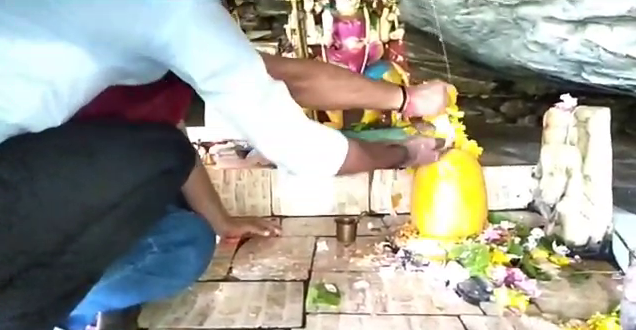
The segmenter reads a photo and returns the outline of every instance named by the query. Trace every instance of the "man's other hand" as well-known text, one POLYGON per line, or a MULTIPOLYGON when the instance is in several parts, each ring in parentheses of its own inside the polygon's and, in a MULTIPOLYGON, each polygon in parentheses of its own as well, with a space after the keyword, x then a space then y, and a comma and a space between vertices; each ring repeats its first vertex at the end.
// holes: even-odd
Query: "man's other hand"
POLYGON ((239 238, 245 236, 262 236, 266 237, 273 236, 279 236, 281 233, 281 227, 273 220, 269 218, 250 218, 229 219, 220 229, 219 235, 223 237, 232 238, 239 238))
POLYGON ((445 147, 446 141, 445 139, 421 136, 415 136, 402 143, 408 152, 408 156, 404 166, 407 167, 423 165, 429 164, 438 161, 443 154, 449 150, 447 145, 445 147))
POLYGON ((407 87, 408 101, 403 113, 405 117, 426 117, 439 115, 445 113, 446 109, 448 105, 449 97, 448 93, 450 85, 442 81, 434 80, 417 85, 407 87))

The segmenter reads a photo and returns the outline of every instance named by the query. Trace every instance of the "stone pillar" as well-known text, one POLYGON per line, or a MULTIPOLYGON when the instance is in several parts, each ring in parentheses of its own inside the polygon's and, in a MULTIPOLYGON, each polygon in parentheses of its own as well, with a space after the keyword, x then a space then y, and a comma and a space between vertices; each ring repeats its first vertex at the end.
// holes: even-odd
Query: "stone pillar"
POLYGON ((612 196, 612 152, 610 118, 610 109, 603 107, 575 106, 564 107, 562 103, 550 109, 545 115, 540 160, 537 168, 538 188, 535 194, 535 204, 544 215, 551 220, 553 225, 550 230, 560 234, 569 245, 581 248, 597 248, 612 228, 613 201, 612 196))

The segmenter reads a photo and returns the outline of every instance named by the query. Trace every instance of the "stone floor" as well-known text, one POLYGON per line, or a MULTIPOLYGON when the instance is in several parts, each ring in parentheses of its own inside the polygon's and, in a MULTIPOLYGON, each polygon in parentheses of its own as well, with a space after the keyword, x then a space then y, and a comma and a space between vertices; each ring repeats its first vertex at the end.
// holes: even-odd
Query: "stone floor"
POLYGON ((528 317, 504 316, 496 306, 489 304, 474 306, 464 302, 452 292, 431 289, 419 273, 394 273, 390 276, 377 272, 382 258, 376 249, 376 243, 381 242, 385 234, 405 220, 403 216, 383 218, 363 218, 359 226, 359 234, 356 243, 346 248, 336 241, 333 217, 289 218, 280 219, 283 230, 283 237, 251 239, 243 243, 221 241, 209 267, 198 283, 176 298, 146 306, 138 320, 141 328, 170 330, 185 329, 343 329, 351 330, 422 329, 473 330, 500 329, 504 330, 557 329, 554 325, 537 316, 542 315, 554 319, 588 316, 594 312, 607 310, 618 298, 616 287, 618 275, 608 264, 593 262, 574 270, 575 274, 542 285, 543 294, 531 308, 528 317), (305 296, 309 285, 321 280, 336 284, 344 296, 338 309, 305 306, 305 296))

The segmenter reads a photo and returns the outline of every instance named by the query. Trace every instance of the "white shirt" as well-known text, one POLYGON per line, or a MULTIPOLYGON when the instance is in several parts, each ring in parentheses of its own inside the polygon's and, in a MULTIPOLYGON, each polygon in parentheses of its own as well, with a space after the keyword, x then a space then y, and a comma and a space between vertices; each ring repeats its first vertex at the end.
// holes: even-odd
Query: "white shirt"
POLYGON ((342 134, 308 119, 291 97, 284 83, 273 79, 267 74, 263 61, 223 6, 214 0, 0 0, 0 143, 9 137, 28 132, 37 132, 65 123, 83 106, 108 86, 119 84, 137 85, 156 81, 170 69, 192 86, 205 102, 206 123, 224 121, 269 159, 294 174, 335 175, 346 157, 348 142, 342 134))

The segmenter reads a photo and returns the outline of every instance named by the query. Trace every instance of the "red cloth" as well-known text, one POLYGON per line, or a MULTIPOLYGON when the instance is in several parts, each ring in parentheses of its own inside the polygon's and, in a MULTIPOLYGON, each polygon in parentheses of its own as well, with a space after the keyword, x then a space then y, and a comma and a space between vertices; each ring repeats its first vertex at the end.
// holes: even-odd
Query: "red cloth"
POLYGON ((158 81, 146 85, 130 86, 114 86, 106 89, 77 113, 72 120, 88 120, 98 118, 102 119, 107 118, 124 119, 132 121, 136 121, 170 123, 175 125, 185 118, 193 96, 193 89, 171 72, 158 81))

